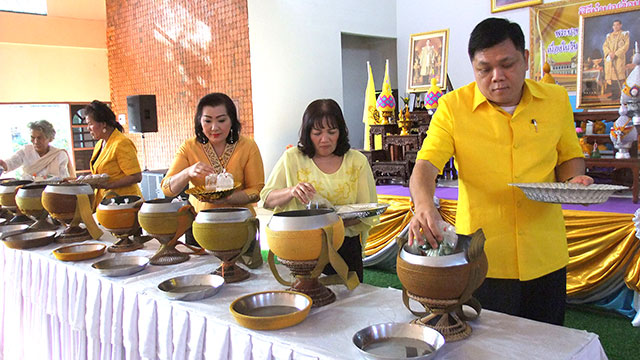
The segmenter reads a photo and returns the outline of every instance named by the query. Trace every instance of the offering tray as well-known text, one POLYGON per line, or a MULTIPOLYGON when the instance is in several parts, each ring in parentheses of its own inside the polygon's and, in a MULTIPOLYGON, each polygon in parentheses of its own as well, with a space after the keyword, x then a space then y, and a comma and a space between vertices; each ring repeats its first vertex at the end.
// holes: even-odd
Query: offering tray
POLYGON ((59 260, 64 261, 77 261, 95 258, 103 255, 106 249, 106 245, 94 243, 92 244, 84 244, 72 245, 60 247, 52 251, 54 256, 59 260))
POLYGON ((236 182, 233 188, 219 191, 208 190, 204 187, 199 186, 191 188, 186 190, 185 193, 193 196, 200 201, 207 202, 211 202, 218 199, 228 196, 241 186, 242 183, 236 182))
POLYGON ((164 281, 158 285, 159 290, 163 292, 167 297, 173 300, 192 301, 199 300, 210 297, 218 293, 224 282, 224 280, 221 276, 208 274, 203 274, 201 275, 186 275, 172 278, 164 281))
POLYGON ((335 207, 338 216, 340 216, 343 220, 352 219, 363 218, 375 216, 382 214, 391 205, 384 203, 361 203, 357 204, 341 205, 335 207))
POLYGON ((436 357, 438 351, 445 343, 445 339, 440 333, 435 330, 425 326, 415 324, 397 323, 383 323, 369 326, 356 332, 353 337, 353 343, 360 351, 364 358, 385 360, 400 359, 413 359, 417 360, 432 359, 436 357))
POLYGON ((37 247, 45 246, 53 242, 56 235, 56 231, 32 231, 30 232, 23 232, 10 234, 2 237, 2 242, 8 247, 14 249, 27 249, 37 247))
POLYGON ((149 264, 149 259, 145 257, 135 256, 124 256, 98 261, 91 266, 103 275, 111 277, 126 276, 134 274, 143 270, 149 264))
POLYGON ((67 182, 71 183, 86 184, 96 187, 102 186, 109 182, 110 178, 108 174, 99 174, 91 175, 91 174, 84 176, 79 176, 75 179, 70 180, 67 182))
POLYGON ((581 184, 551 182, 553 183, 514 183, 509 185, 519 187, 529 199, 542 202, 564 204, 597 204, 606 202, 613 192, 620 190, 627 190, 628 187, 616 185, 602 184, 594 184, 586 186, 581 184))
POLYGON ((295 325, 303 321, 306 317, 311 309, 312 301, 310 297, 302 293, 291 291, 266 291, 245 295, 233 301, 230 306, 230 311, 238 323, 244 327, 257 330, 272 330, 279 329, 295 325))

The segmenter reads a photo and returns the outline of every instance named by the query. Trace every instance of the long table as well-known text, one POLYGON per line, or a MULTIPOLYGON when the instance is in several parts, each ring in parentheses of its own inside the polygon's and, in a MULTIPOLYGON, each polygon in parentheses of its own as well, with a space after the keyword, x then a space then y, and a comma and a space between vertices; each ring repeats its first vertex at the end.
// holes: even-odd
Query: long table
MULTIPOLYGON (((358 359, 362 356, 352 342, 352 336, 356 331, 372 324, 387 322, 408 322, 414 318, 402 304, 401 291, 362 284, 351 292, 340 286, 331 286, 337 296, 336 302, 311 311, 308 317, 298 325, 280 330, 256 331, 238 326, 229 311, 230 302, 243 295, 259 291, 284 289, 275 280, 266 265, 251 271, 251 277, 243 282, 224 285, 216 296, 194 302, 170 301, 156 287, 162 281, 178 275, 210 273, 220 262, 212 255, 192 257, 188 262, 169 266, 149 266, 143 271, 130 277, 116 278, 103 277, 91 268, 92 263, 109 257, 133 255, 151 256, 157 247, 157 242, 146 243, 146 248, 127 254, 106 254, 97 259, 74 262, 57 261, 51 252, 58 244, 30 250, 13 250, 0 245, 0 359, 328 359, 358 359)), ((589 332, 541 323, 485 310, 477 320, 471 322, 473 331, 470 337, 462 341, 447 343, 441 351, 439 359, 607 359, 597 335, 589 332)), ((414 309, 421 310, 419 304, 413 303, 414 309)))

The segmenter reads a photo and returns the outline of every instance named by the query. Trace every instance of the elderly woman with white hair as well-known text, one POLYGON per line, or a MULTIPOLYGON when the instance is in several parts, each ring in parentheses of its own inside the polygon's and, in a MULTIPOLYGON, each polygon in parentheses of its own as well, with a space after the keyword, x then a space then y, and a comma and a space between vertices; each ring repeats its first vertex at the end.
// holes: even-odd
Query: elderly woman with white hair
POLYGON ((0 160, 0 166, 6 171, 12 171, 22 166, 23 178, 34 179, 40 179, 55 178, 62 179, 70 177, 75 177, 75 173, 66 150, 55 147, 49 144, 55 137, 56 132, 52 124, 45 120, 31 122, 27 125, 31 131, 31 144, 27 144, 19 150, 8 159, 0 160))

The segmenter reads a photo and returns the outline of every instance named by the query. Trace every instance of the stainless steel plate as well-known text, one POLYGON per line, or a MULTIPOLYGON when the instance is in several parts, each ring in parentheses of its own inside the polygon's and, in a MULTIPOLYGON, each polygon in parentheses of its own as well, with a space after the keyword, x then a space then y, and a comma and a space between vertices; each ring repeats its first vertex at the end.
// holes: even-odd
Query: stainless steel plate
POLYGON ((199 300, 213 296, 218 292, 224 283, 224 278, 218 275, 206 274, 199 275, 186 275, 172 278, 164 281, 158 285, 158 288, 168 297, 173 300, 192 301, 199 300))
POLYGON ((245 327, 258 330, 274 330, 292 326, 299 323, 305 319, 309 312, 312 304, 311 298, 304 294, 291 291, 268 291, 245 295, 233 301, 230 306, 230 311, 238 323, 245 327))
POLYGON ((149 259, 145 257, 135 256, 121 256, 96 262, 91 266, 103 275, 114 277, 131 275, 141 271, 148 265, 149 259))
POLYGON ((415 324, 401 323, 383 323, 369 326, 356 332, 353 337, 353 343, 360 351, 365 358, 382 360, 403 359, 421 360, 428 359, 434 359, 438 351, 445 343, 445 339, 440 333, 435 330, 425 326, 415 324))
POLYGON ((358 204, 341 205, 336 206, 336 211, 338 215, 344 220, 350 219, 363 218, 375 216, 382 214, 389 206, 389 204, 381 203, 362 203, 358 204))
POLYGON ((2 237, 2 241, 7 247, 15 249, 26 249, 48 245, 48 244, 52 243, 56 234, 56 231, 31 231, 29 232, 23 232, 10 234, 2 237))
POLYGON ((30 226, 27 224, 6 224, 8 225, 4 225, 0 226, 0 238, 3 238, 14 234, 18 234, 23 232, 30 226))

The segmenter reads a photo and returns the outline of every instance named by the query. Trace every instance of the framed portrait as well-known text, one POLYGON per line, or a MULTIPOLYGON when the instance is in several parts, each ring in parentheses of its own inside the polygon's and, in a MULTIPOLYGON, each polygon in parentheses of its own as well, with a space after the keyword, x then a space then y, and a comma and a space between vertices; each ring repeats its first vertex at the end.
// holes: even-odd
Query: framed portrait
POLYGON ((581 108, 604 107, 619 107, 621 90, 627 77, 632 70, 634 66, 631 62, 635 42, 640 42, 640 7, 609 10, 581 15, 579 23, 578 72, 577 81, 577 106, 581 108))
POLYGON ((491 0, 491 12, 494 13, 503 11, 535 5, 542 4, 543 0, 491 0))
POLYGON ((407 93, 418 92, 424 92, 428 90, 431 85, 431 79, 436 78, 438 86, 443 90, 446 83, 448 53, 449 29, 440 30, 416 34, 412 34, 409 43, 409 49, 407 89, 407 93))

